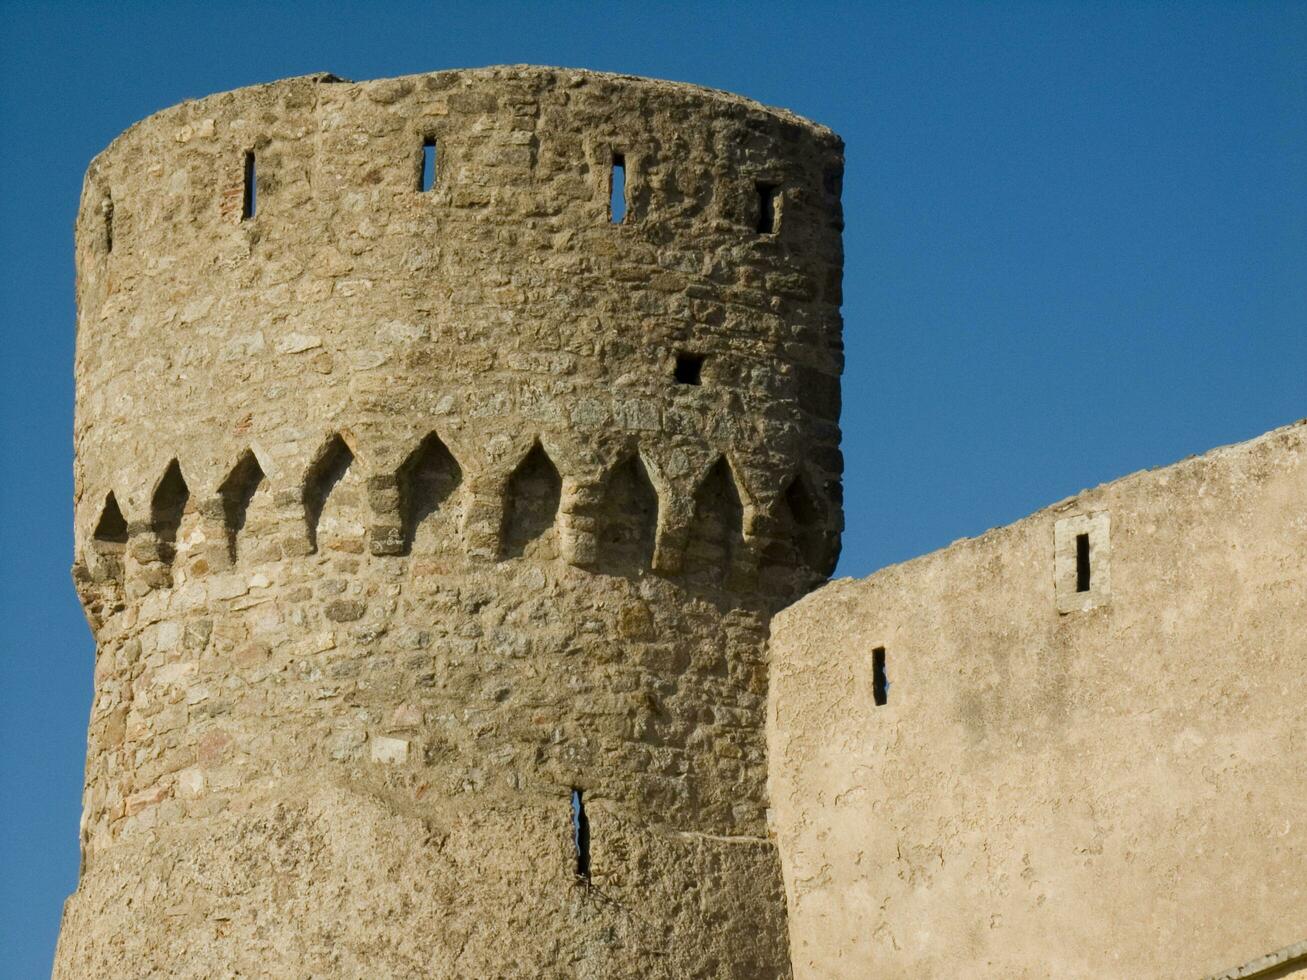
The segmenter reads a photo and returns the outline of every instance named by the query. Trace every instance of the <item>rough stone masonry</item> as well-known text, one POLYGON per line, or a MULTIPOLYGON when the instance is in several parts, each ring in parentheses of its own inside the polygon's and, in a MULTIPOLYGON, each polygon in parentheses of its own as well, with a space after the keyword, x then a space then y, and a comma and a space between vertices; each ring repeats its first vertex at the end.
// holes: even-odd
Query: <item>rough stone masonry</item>
POLYGON ((1307 423, 1075 495, 1026 519, 858 581, 829 583, 842 527, 839 434, 842 143, 828 129, 733 96, 665 82, 558 69, 500 67, 353 84, 322 74, 187 102, 132 127, 91 164, 77 226, 76 582, 97 640, 78 890, 67 902, 55 978, 807 978, 1285 977, 1307 973, 1307 766, 1307 423))
POLYGON ((320 74, 185 102, 131 127, 91 163, 77 224, 76 582, 97 642, 84 804, 81 881, 65 910, 55 977, 778 977, 790 974, 784 892, 768 821, 764 731, 769 617, 831 573, 841 527, 839 428, 842 141, 827 129, 744 99, 680 84, 570 70, 502 66, 353 84, 320 74))

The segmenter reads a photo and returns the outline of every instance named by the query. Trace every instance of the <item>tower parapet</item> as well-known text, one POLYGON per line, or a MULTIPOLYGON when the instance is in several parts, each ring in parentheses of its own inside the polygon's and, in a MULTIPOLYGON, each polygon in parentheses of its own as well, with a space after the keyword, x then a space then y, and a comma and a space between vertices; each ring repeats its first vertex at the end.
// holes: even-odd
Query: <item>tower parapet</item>
POLYGON ((733 96, 671 83, 569 70, 508 67, 356 83, 314 75, 183 103, 130 128, 91 164, 79 213, 75 577, 97 639, 96 694, 90 722, 81 883, 67 908, 55 975, 515 975, 768 976, 788 973, 783 891, 766 820, 764 723, 769 615, 832 571, 841 527, 839 417, 842 143, 825 128, 733 96))

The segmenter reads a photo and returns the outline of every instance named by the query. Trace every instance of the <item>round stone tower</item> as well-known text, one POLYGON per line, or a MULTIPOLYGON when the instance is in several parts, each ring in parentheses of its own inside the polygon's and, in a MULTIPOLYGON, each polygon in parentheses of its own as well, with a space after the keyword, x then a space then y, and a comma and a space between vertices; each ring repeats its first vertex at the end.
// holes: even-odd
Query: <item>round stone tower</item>
POLYGON ((90 165, 77 226, 78 290, 75 579, 98 643, 84 800, 82 880, 66 906, 55 977, 771 977, 789 974, 784 896, 766 813, 764 718, 769 617, 832 571, 841 525, 839 430, 842 142, 827 129, 741 98, 680 84, 570 70, 502 66, 353 84, 321 74, 185 102, 130 128, 90 165))

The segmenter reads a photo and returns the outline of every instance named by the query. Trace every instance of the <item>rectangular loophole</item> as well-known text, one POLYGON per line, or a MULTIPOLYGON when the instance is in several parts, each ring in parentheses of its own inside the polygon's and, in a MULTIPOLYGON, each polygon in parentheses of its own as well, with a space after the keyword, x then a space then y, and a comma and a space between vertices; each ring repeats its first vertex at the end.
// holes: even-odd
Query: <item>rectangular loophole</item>
POLYGON ((777 231, 778 221, 778 206, 779 188, 777 184, 759 182, 756 186, 758 201, 758 216, 757 231, 761 234, 773 234, 777 231))
POLYGON ((704 355, 682 352, 677 354, 674 371, 674 378, 677 384, 697 386, 702 385, 702 368, 704 359, 704 355))
POLYGON ((624 222, 627 211, 626 188, 626 170, 624 154, 614 153, 612 157, 610 177, 610 222, 619 224, 624 222))
POLYGON ((1111 523, 1109 511, 1097 511, 1092 513, 1078 513, 1055 520, 1053 531, 1053 585, 1056 607, 1059 614, 1084 612, 1110 602, 1111 588, 1110 549, 1111 523))
POLYGON ((1090 592, 1091 584, 1090 539, 1088 533, 1081 533, 1076 535, 1076 593, 1090 592))
POLYGON ((427 137, 423 139, 422 150, 422 156, 418 184, 419 191, 424 192, 431 191, 436 185, 437 164, 438 160, 437 153, 437 140, 433 137, 427 137))
POLYGON ((589 821, 585 811, 582 789, 573 788, 571 794, 573 839, 576 863, 575 874, 578 879, 588 881, 590 877, 590 832, 589 821))
POLYGON ((247 220, 254 217, 257 209, 256 166, 255 155, 253 151, 247 151, 244 158, 244 180, 242 214, 242 220, 247 220))
POLYGON ((887 704, 888 696, 888 683, 886 671, 886 651, 884 647, 878 647, 873 650, 873 698, 876 706, 883 706, 887 704))

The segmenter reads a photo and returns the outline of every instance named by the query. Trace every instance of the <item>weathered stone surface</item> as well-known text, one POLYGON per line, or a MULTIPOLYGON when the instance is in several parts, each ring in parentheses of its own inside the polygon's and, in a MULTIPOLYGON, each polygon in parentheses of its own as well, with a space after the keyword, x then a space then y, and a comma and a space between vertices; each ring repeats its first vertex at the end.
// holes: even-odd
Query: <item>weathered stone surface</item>
MULTIPOLYGON (((834 581, 780 614, 773 626, 769 729, 771 795, 788 893, 794 970, 800 977, 1200 977, 1303 939, 1307 902, 1307 763, 1307 422, 1084 492, 1027 519, 857 581, 834 581), (1086 534, 1092 573, 1077 592, 1075 537, 1086 534), (884 649, 887 703, 876 705, 875 650, 884 649)), ((1286 976, 1307 966, 1287 956, 1245 975, 1286 976)))
POLYGON ((1298 970, 1307 871, 1302 754, 1307 648, 1307 426, 1092 490, 1014 525, 854 583, 834 583, 782 614, 769 652, 774 613, 820 583, 834 566, 840 530, 841 143, 833 133, 779 110, 691 86, 578 71, 508 66, 351 84, 323 75, 188 101, 133 126, 91 164, 79 213, 75 583, 98 641, 83 817, 83 875, 65 910, 55 977, 778 977, 801 976, 1196 976, 1240 961, 1239 976, 1298 970), (610 175, 619 156, 626 172, 626 220, 609 220, 610 175), (590 831, 582 867, 571 804, 579 791, 590 831), (436 142, 435 185, 419 190, 427 142, 436 142))
POLYGON ((78 221, 76 582, 97 637, 96 699, 89 726, 81 883, 66 907, 56 977, 775 977, 789 974, 780 866, 765 824, 765 641, 772 612, 826 577, 835 562, 841 518, 835 381, 841 371, 839 139, 823 127, 737 97, 678 84, 576 71, 506 67, 353 84, 318 75, 185 102, 133 126, 90 165, 78 221), (590 829, 589 875, 578 877, 570 801, 581 789, 590 829), (609 179, 616 154, 626 162, 627 219, 609 220, 609 179), (760 231, 760 187, 777 188, 779 226, 760 231), (418 190, 424 141, 437 141, 435 187, 418 190), (702 358, 700 384, 677 382, 682 357, 702 358), (821 505, 795 512, 796 485, 821 505))

